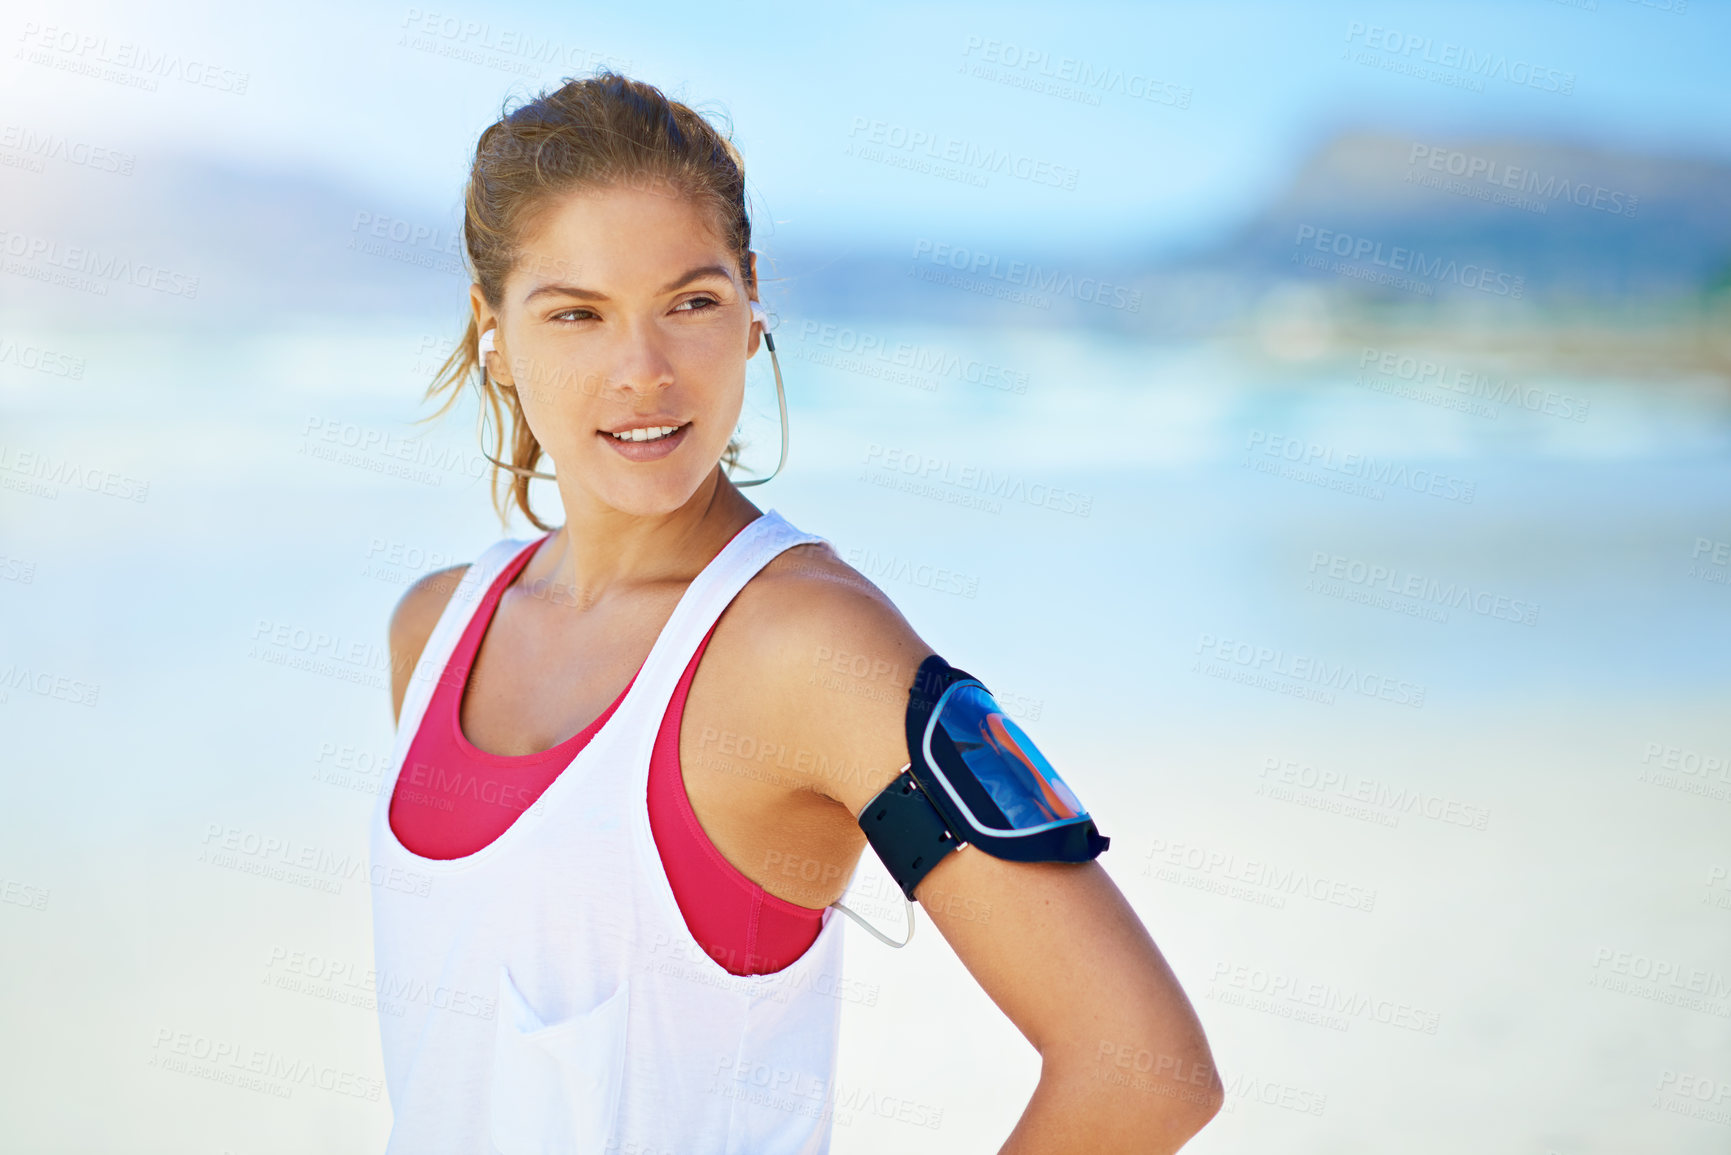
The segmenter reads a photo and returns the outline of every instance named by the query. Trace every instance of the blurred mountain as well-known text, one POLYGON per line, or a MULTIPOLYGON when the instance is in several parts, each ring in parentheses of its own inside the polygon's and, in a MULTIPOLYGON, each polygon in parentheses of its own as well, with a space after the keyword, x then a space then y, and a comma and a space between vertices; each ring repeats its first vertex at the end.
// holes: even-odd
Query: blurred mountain
POLYGON ((1311 156, 1280 196, 1228 237, 1186 258, 1158 265, 1144 282, 1158 307, 1150 331, 1187 336, 1223 332, 1285 359, 1319 356, 1332 349, 1397 344, 1489 353, 1524 369, 1635 376, 1705 373, 1731 381, 1731 164, 1529 140, 1443 140, 1351 133, 1337 138, 1311 156))
POLYGON ((466 310, 468 277, 461 269, 457 206, 445 214, 401 205, 333 178, 289 170, 258 171, 206 157, 137 158, 127 172, 116 162, 70 164, 50 145, 47 156, 2 152, 5 276, 0 278, 0 303, 38 315, 88 321, 95 301, 110 320, 172 321, 189 325, 277 324, 296 318, 466 310))
MULTIPOLYGON (((765 296, 786 315, 1009 326, 1086 325, 1148 336, 1187 337, 1260 326, 1314 328, 1320 315, 1337 329, 1371 316, 1425 322, 1468 314, 1504 327, 1576 323, 1581 316, 1676 317, 1731 296, 1731 165, 1535 140, 1421 138, 1350 132, 1322 145, 1256 217, 1179 257, 1143 251, 1055 252, 1038 244, 974 246, 967 238, 934 234, 840 251, 779 244, 767 255, 765 296)), ((124 173, 25 150, 4 153, 5 263, 0 302, 40 313, 84 313, 103 296, 130 314, 220 324, 309 316, 463 312, 458 189, 432 210, 425 198, 384 196, 301 171, 260 172, 197 156, 144 159, 124 173)))
POLYGON ((1472 262, 1522 280, 1527 295, 1547 305, 1693 295, 1726 285, 1731 273, 1731 164, 1636 155, 1551 142, 1504 140, 1439 141, 1382 135, 1348 135, 1336 139, 1310 158, 1281 196, 1201 263, 1255 275, 1278 276, 1291 270, 1293 253, 1343 255, 1347 245, 1318 246, 1322 230, 1354 238, 1350 253, 1361 253, 1366 240, 1387 259, 1397 247, 1460 265, 1472 262))
POLYGON ((1022 324, 1093 323, 1116 329, 1174 336, 1210 332, 1291 300, 1324 301, 1335 311, 1494 307, 1504 318, 1533 323, 1542 317, 1636 306, 1688 308, 1731 287, 1731 165, 1529 140, 1439 140, 1347 133, 1319 148, 1262 211, 1233 232, 1178 256, 972 251, 945 238, 915 238, 901 253, 797 254, 778 262, 808 311, 845 316, 871 312, 1022 324), (1103 280, 1141 293, 1133 307, 1086 300, 1062 278, 1103 280))

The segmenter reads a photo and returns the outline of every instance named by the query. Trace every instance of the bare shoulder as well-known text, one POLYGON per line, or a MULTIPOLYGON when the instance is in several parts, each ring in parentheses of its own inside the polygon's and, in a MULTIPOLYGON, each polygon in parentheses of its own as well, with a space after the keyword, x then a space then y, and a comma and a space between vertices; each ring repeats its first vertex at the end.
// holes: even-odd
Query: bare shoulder
POLYGON ((389 620, 388 637, 391 658, 393 715, 398 717, 412 675, 427 641, 449 602, 451 596, 469 567, 465 564, 432 572, 418 579, 400 598, 389 620))
POLYGON ((739 708, 767 733, 783 733, 794 749, 811 757, 794 761, 815 776, 806 785, 843 803, 854 814, 898 774, 907 761, 904 722, 907 697, 920 663, 934 652, 885 593, 846 562, 825 542, 790 547, 770 562, 742 591, 732 609, 735 660, 750 665, 739 669, 743 684, 758 690, 736 696, 739 708), (830 774, 821 769, 838 765, 865 767, 865 773, 830 774))
POLYGON ((791 656, 795 650, 813 667, 843 657, 907 658, 901 651, 912 648, 920 651, 908 670, 910 684, 913 669, 929 650, 887 594, 839 556, 828 543, 811 543, 788 548, 775 558, 747 586, 741 598, 767 642, 791 656))
MULTIPOLYGON (((1041 1091, 1075 1106, 1060 1125, 1057 1110, 1025 1116, 1010 1144, 1015 1150, 1055 1148, 1085 1119, 1094 1150, 1176 1150, 1219 1109, 1223 1092, 1204 1033, 1180 985, 1131 905, 1098 862, 1012 862, 977 849, 944 856, 919 885, 914 896, 979 985, 1042 1055, 1041 1091), (1132 1095, 1099 1078, 1101 1055, 1158 1055, 1169 1069, 1152 1073, 1159 1085, 1132 1095)), ((756 849, 760 884, 778 883, 788 863, 834 865, 837 879, 849 878, 865 840, 854 818, 908 761, 904 713, 920 662, 933 653, 886 595, 823 544, 788 548, 750 581, 720 621, 730 635, 712 706, 753 743, 736 742, 732 757, 796 775, 795 788, 825 794, 831 803, 779 810, 769 853, 756 849), (782 849, 804 830, 815 849, 782 849)), ((759 780, 748 773, 729 785, 759 780)))

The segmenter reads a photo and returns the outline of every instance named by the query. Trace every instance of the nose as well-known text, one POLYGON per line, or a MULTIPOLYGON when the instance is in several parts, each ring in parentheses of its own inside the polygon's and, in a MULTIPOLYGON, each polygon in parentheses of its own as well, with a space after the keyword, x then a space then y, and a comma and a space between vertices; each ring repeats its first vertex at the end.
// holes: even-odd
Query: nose
POLYGON ((606 392, 622 391, 642 397, 650 396, 674 383, 674 368, 664 344, 664 338, 655 325, 640 321, 622 327, 607 362, 604 386, 606 392))

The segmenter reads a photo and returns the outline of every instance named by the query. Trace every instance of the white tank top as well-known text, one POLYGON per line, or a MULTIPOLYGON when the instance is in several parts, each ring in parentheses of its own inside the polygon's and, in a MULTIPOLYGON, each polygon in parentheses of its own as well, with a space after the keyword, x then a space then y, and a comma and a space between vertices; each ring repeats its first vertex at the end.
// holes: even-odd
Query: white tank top
MULTIPOLYGON (((406 850, 389 826, 390 790, 381 791, 371 830, 375 959, 385 1073, 395 1120, 387 1151, 396 1155, 499 1152, 503 1155, 821 1155, 829 1150, 845 920, 827 908, 818 938, 794 964, 771 975, 733 976, 694 940, 683 920, 651 833, 647 807, 648 772, 654 739, 680 677, 710 627, 750 577, 790 545, 827 540, 800 532, 772 509, 744 527, 687 587, 621 705, 541 797, 492 843, 466 857, 433 861, 406 850)), ((450 655, 491 583, 532 542, 508 539, 490 548, 469 568, 430 636, 403 704, 392 765, 400 767, 450 655)))

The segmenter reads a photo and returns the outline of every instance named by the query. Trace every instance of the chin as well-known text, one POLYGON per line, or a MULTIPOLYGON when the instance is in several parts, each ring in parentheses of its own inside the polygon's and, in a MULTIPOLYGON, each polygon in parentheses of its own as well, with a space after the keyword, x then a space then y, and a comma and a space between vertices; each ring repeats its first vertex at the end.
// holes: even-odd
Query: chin
POLYGON ((689 503, 710 471, 693 472, 689 470, 667 469, 658 471, 658 475, 633 478, 609 477, 595 493, 605 505, 629 515, 643 517, 660 516, 673 513, 689 503))

